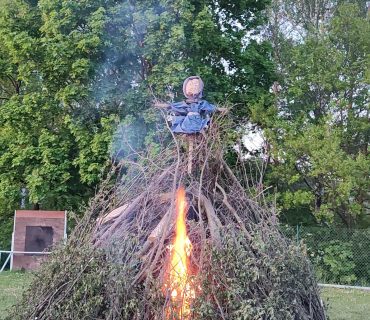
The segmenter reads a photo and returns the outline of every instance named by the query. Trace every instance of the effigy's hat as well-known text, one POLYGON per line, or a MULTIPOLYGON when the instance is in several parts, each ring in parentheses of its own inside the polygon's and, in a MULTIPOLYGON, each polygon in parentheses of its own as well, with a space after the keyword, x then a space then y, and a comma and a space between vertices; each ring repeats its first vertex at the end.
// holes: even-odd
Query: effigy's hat
POLYGON ((190 76, 184 81, 183 86, 183 92, 185 97, 189 99, 200 99, 202 96, 202 92, 204 87, 202 79, 198 76, 190 76), (198 79, 200 84, 199 92, 193 95, 188 95, 186 92, 186 86, 189 81, 194 79, 198 79))

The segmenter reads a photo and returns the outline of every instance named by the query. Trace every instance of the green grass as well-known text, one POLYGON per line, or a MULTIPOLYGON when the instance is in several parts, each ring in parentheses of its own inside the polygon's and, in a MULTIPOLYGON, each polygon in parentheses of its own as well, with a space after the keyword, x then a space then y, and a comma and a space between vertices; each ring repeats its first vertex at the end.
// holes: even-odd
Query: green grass
POLYGON ((24 290, 28 284, 31 277, 30 273, 20 272, 5 271, 0 274, 0 320, 7 314, 7 309, 14 305, 17 301, 17 299, 20 299, 24 290))
MULTIPOLYGON (((331 320, 342 320, 346 319, 355 320, 370 320, 370 291, 347 289, 327 288, 322 288, 321 298, 324 302, 329 305, 328 315, 331 320)), ((6 315, 6 310, 16 303, 17 299, 21 298, 23 290, 26 288, 31 278, 30 274, 22 272, 7 272, 0 273, 0 320, 6 315)))
POLYGON ((329 306, 328 315, 330 318, 330 320, 340 320, 344 319, 357 320, 366 320, 370 319, 370 291, 361 290, 355 289, 343 289, 324 287, 321 296, 323 301, 329 306))

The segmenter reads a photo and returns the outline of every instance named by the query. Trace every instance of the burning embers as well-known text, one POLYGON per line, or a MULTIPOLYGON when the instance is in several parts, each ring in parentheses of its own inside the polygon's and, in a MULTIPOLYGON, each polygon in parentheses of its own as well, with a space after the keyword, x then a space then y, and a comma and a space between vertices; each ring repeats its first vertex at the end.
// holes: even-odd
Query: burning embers
MULTIPOLYGON (((189 257, 193 247, 191 242, 187 235, 186 220, 186 211, 187 207, 184 188, 180 188, 177 192, 177 204, 176 209, 177 213, 176 228, 176 235, 173 244, 169 246, 171 253, 171 261, 168 267, 170 269, 168 273, 169 274, 171 298, 174 304, 180 306, 175 312, 179 317, 180 319, 187 318, 190 314, 190 306, 191 302, 195 297, 195 291, 192 287, 189 281, 190 274, 189 263, 189 257)), ((172 319, 169 315, 167 319, 172 319)))

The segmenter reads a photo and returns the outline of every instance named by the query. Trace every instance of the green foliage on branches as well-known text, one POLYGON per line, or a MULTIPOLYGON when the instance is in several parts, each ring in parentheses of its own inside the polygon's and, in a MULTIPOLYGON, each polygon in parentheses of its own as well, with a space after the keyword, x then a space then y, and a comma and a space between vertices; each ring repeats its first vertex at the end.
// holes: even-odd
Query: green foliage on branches
POLYGON ((301 251, 297 250, 297 246, 291 245, 284 248, 272 232, 267 242, 259 237, 257 232, 253 236, 253 251, 260 252, 262 256, 257 257, 231 236, 225 235, 223 251, 215 248, 207 253, 206 263, 199 284, 202 289, 196 298, 194 308, 197 319, 222 319, 225 315, 225 319, 259 319, 263 318, 274 319, 285 319, 295 317, 299 298, 296 293, 306 295, 315 294, 312 285, 316 281, 311 273, 309 264, 301 263, 307 260, 301 251), (227 310, 228 314, 223 314, 221 309, 227 310), (217 279, 223 279, 222 284, 218 283, 217 279))
POLYGON ((324 283, 363 286, 367 286, 370 282, 369 255, 368 248, 370 244, 370 229, 326 228, 328 227, 303 227, 297 228, 283 228, 284 232, 290 239, 294 240, 299 239, 300 245, 304 244, 307 248, 307 257, 311 260, 319 282, 324 283))
POLYGON ((22 187, 26 190, 26 207, 50 209, 75 209, 92 195, 101 169, 111 152, 120 152, 120 143, 114 140, 117 126, 120 121, 131 122, 130 135, 137 140, 137 150, 143 146, 146 135, 157 127, 144 114, 152 105, 156 97, 163 100, 182 100, 182 81, 190 75, 200 75, 205 83, 204 98, 215 104, 229 95, 231 102, 238 103, 233 110, 235 116, 241 118, 249 116, 249 108, 259 101, 266 107, 271 99, 269 88, 274 77, 273 63, 269 60, 270 46, 267 42, 258 43, 250 37, 258 32, 258 28, 264 21, 263 11, 268 1, 223 1, 216 3, 212 1, 156 1, 150 0, 132 1, 65 1, 45 0, 20 2, 0 0, 0 198, 10 207, 20 207, 22 187))
MULTIPOLYGON (((1 231, 0 236, 0 246, 1 250, 5 250, 10 251, 11 249, 11 240, 13 229, 13 221, 12 219, 9 219, 5 220, 0 220, 0 227, 1 231)), ((1 268, 3 266, 8 256, 9 255, 2 254, 0 261, 1 268)))
POLYGON ((361 15, 357 5, 345 3, 337 7, 326 25, 322 19, 314 33, 308 33, 301 42, 294 43, 290 40, 291 45, 284 48, 285 57, 290 56, 282 65, 282 69, 285 74, 285 79, 281 81, 277 95, 278 103, 275 124, 269 119, 265 119, 265 125, 271 127, 265 131, 271 145, 270 155, 274 160, 270 177, 279 187, 281 194, 281 208, 285 210, 309 205, 317 222, 325 221, 331 223, 342 224, 347 227, 364 227, 369 225, 368 212, 370 198, 369 169, 370 161, 368 149, 370 128, 369 123, 369 78, 367 70, 370 62, 368 55, 370 48, 370 22, 361 15))
MULTIPOLYGON (((355 263, 353 260, 352 243, 348 241, 348 243, 337 240, 333 240, 326 243, 325 242, 320 244, 319 247, 323 253, 322 259, 324 264, 328 267, 331 277, 326 280, 331 283, 350 283, 357 279, 355 275, 354 276, 355 263)), ((320 275, 320 266, 317 271, 320 275)))
POLYGON ((56 209, 76 208, 93 194, 93 187, 97 181, 99 172, 107 157, 107 147, 111 140, 107 135, 111 134, 113 126, 102 117, 85 122, 71 120, 75 113, 90 95, 91 83, 102 46, 102 36, 105 24, 105 11, 102 3, 85 1, 81 3, 52 1, 39 1, 37 5, 26 1, 21 3, 4 1, 0 3, 0 83, 1 87, 0 140, 0 198, 14 206, 14 202, 21 204, 21 188, 26 189, 26 203, 33 203, 35 208, 56 209))
POLYGON ((102 66, 102 78, 97 89, 99 97, 109 104, 121 104, 121 116, 146 109, 153 100, 153 94, 163 100, 183 100, 182 83, 188 76, 196 74, 201 76, 205 84, 204 98, 213 104, 223 100, 230 95, 230 101, 242 103, 234 109, 234 114, 244 118, 248 114, 248 107, 265 96, 269 96, 268 90, 274 77, 273 63, 269 59, 271 47, 267 42, 258 43, 252 39, 250 34, 257 34, 257 29, 263 22, 263 11, 268 1, 251 2, 247 0, 239 1, 222 1, 216 2, 207 0, 178 2, 145 0, 136 2, 134 6, 130 1, 123 1, 110 10, 110 20, 107 26, 107 41, 108 47, 104 53, 106 64, 102 66), (105 86, 103 91, 101 85, 105 86))
MULTIPOLYGON (((287 246, 282 242, 279 234, 270 233, 269 238, 262 240, 256 232, 252 240, 253 253, 243 243, 243 235, 233 235, 225 229, 221 250, 207 242, 203 270, 199 278, 192 278, 194 287, 198 288, 195 299, 191 305, 191 315, 197 319, 260 319, 264 317, 271 319, 286 319, 298 314, 300 303, 310 303, 310 301, 299 301, 305 297, 310 297, 313 310, 322 304, 316 299, 318 295, 316 283, 311 265, 300 250, 294 245, 287 246)), ((136 237, 132 236, 131 241, 122 246, 122 242, 114 241, 104 249, 95 249, 84 241, 89 239, 70 238, 67 244, 51 255, 48 263, 36 274, 22 300, 12 311, 6 319, 24 319, 24 315, 32 318, 37 310, 46 309, 37 316, 40 320, 51 316, 54 319, 77 319, 85 317, 111 319, 138 319, 163 315, 163 310, 166 299, 164 287, 155 279, 145 283, 132 285, 132 280, 139 271, 138 265, 131 266, 126 263, 134 257, 132 253, 138 245, 136 237), (145 310, 142 306, 144 297, 150 301, 151 311, 145 310), (62 299, 63 303, 58 303, 53 299, 62 299)), ((178 319, 179 314, 175 314, 173 319, 178 319)))

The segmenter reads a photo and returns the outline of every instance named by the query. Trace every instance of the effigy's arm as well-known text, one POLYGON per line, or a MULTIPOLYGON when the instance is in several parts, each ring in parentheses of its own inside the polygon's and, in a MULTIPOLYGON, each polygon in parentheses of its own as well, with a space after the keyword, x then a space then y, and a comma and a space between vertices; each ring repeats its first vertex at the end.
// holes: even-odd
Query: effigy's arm
MULTIPOLYGON (((228 110, 228 108, 222 108, 216 107, 212 105, 207 102, 205 105, 206 105, 205 112, 205 114, 210 113, 217 111, 222 112, 227 112, 228 110), (213 111, 212 108, 208 108, 211 106, 215 108, 213 111)), ((157 102, 156 104, 155 102, 155 107, 157 107, 161 108, 168 109, 172 107, 170 103, 157 102)), ((176 103, 183 105, 183 103, 179 102, 181 103, 176 103)))
POLYGON ((164 103, 158 102, 154 104, 156 105, 154 106, 161 108, 167 108, 171 107, 171 105, 167 103, 164 103))
POLYGON ((217 111, 222 112, 227 112, 228 110, 228 108, 222 108, 216 107, 216 106, 211 104, 206 101, 202 100, 204 101, 201 101, 199 111, 201 115, 204 115, 212 113, 217 111))
POLYGON ((228 108, 218 108, 214 111, 227 112, 228 110, 228 108))

